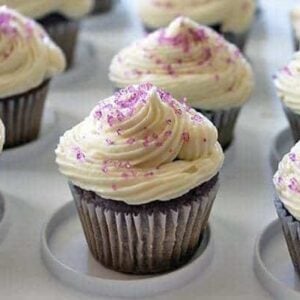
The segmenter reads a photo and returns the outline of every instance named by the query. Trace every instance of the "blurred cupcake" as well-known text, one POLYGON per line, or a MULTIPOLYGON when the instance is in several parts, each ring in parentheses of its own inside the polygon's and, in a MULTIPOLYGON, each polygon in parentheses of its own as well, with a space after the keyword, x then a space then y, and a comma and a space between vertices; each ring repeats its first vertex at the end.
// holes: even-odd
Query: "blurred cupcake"
POLYGON ((218 129, 220 142, 224 149, 229 146, 233 138, 233 133, 238 115, 243 104, 249 99, 253 86, 253 75, 250 66, 237 48, 225 40, 219 34, 207 27, 201 26, 187 18, 179 17, 172 22, 166 29, 160 29, 128 47, 115 56, 111 64, 109 76, 116 88, 121 88, 131 84, 150 82, 168 91, 177 99, 186 99, 190 105, 210 119, 218 129))
POLYGON ((5 128, 3 123, 1 119, 0 120, 0 152, 2 152, 5 140, 5 128))
POLYGON ((44 104, 47 93, 49 82, 51 77, 63 71, 65 66, 65 60, 62 52, 51 40, 40 25, 12 10, 2 6, 0 9, 0 39, 1 41, 0 54, 0 117, 3 121, 6 129, 6 139, 5 146, 6 148, 20 145, 36 139, 39 133, 44 104))
POLYGON ((93 13, 96 14, 110 11, 114 4, 115 0, 95 0, 95 4, 94 6, 93 13))
POLYGON ((274 183, 277 193, 275 200, 275 204, 277 211, 277 213, 280 219, 290 255, 294 266, 297 273, 300 275, 300 144, 299 142, 291 149, 290 153, 286 154, 280 163, 278 170, 274 177, 274 183))
POLYGON ((140 17, 147 31, 150 32, 159 28, 168 26, 168 24, 180 15, 188 17, 201 24, 209 26, 225 36, 226 39, 235 44, 243 51, 247 39, 248 33, 254 18, 256 5, 256 0, 213 0, 209 1, 197 0, 140 0, 136 1, 140 17))
POLYGON ((291 21, 293 37, 294 45, 294 49, 295 51, 299 51, 300 49, 300 6, 299 6, 295 8, 294 8, 291 13, 291 21))
POLYGON ((296 52, 291 62, 280 71, 276 76, 274 80, 278 96, 281 100, 284 110, 290 125, 295 142, 300 140, 300 81, 300 52, 296 52))
POLYGON ((149 84, 143 84, 138 86, 131 86, 100 102, 85 120, 63 135, 56 151, 57 160, 61 173, 68 178, 89 247, 94 257, 108 268, 127 273, 146 274, 167 271, 178 267, 186 262, 195 252, 201 242, 202 234, 207 226, 208 219, 218 186, 218 174, 223 162, 223 152, 217 140, 217 131, 210 121, 185 104, 175 100, 170 94, 149 84))
POLYGON ((0 5, 6 5, 29 17, 37 20, 45 29, 53 40, 65 53, 67 62, 67 67, 71 67, 74 61, 75 51, 79 29, 79 20, 85 15, 89 13, 92 9, 94 4, 94 0, 31 0, 27 1, 21 0, 0 0, 0 5))

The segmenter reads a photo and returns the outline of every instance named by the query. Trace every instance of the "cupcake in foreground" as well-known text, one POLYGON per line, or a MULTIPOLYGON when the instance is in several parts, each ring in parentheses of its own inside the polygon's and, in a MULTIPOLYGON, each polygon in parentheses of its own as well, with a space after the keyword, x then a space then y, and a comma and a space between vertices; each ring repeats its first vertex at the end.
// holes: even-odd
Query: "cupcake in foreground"
POLYGON ((74 59, 75 51, 79 29, 79 20, 86 15, 92 10, 94 4, 94 0, 30 0, 26 1, 22 0, 0 0, 0 5, 6 5, 11 8, 15 9, 24 15, 38 21, 45 29, 53 40, 63 51, 65 53, 68 67, 72 66, 74 59))
POLYGON ((195 252, 201 241, 218 188, 218 174, 223 162, 223 152, 217 140, 217 131, 211 122, 184 103, 178 102, 168 93, 149 84, 144 84, 128 87, 118 92, 113 96, 100 102, 84 121, 65 133, 61 139, 56 151, 57 162, 61 173, 68 178, 89 247, 94 257, 106 267, 126 273, 145 274, 167 271, 178 267, 186 262, 195 252))
POLYGON ((1 119, 0 120, 0 152, 2 152, 5 140, 5 128, 3 123, 1 119))
POLYGON ((300 144, 299 142, 291 149, 290 153, 286 154, 280 163, 278 170, 274 177, 274 183, 277 193, 275 200, 275 204, 277 211, 277 213, 280 219, 290 255, 294 266, 297 273, 300 275, 300 202, 300 144))
POLYGON ((55 75, 63 71, 65 66, 65 59, 62 52, 51 40, 40 25, 12 10, 2 6, 0 9, 0 70, 0 117, 3 121, 6 128, 6 139, 5 146, 6 148, 20 145, 36 139, 39 133, 44 104, 46 97, 50 79, 55 75))
POLYGON ((210 1, 196 0, 136 0, 140 17, 147 31, 150 32, 159 28, 165 27, 177 17, 181 15, 188 17, 201 24, 209 26, 225 36, 229 41, 236 44, 240 49, 244 49, 248 33, 254 18, 256 6, 256 0, 208 0, 210 1))
POLYGON ((274 81, 277 93, 280 99, 287 118, 289 122, 295 142, 300 141, 300 52, 296 52, 292 60, 288 65, 281 69, 275 77, 274 81))
POLYGON ((294 49, 295 51, 299 51, 300 49, 300 6, 298 6, 291 11, 291 21, 292 29, 294 44, 294 49))
POLYGON ((124 49, 115 56, 111 64, 109 76, 116 88, 121 88, 131 84, 149 82, 170 92, 175 98, 180 99, 186 98, 191 106, 202 113, 214 123, 218 130, 220 142, 224 149, 229 146, 233 138, 233 133, 238 115, 242 106, 249 98, 253 88, 253 74, 250 66, 236 46, 229 43, 224 38, 208 27, 202 26, 187 18, 180 17, 175 20, 165 29, 161 29, 124 49))

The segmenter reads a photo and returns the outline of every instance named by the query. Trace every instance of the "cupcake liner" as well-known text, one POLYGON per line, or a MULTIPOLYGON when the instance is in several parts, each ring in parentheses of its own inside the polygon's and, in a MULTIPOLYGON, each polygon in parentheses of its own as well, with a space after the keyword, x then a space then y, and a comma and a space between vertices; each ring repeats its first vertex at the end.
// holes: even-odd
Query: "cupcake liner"
POLYGON ((284 104, 282 104, 286 116, 289 122, 293 137, 296 143, 297 142, 300 140, 300 115, 295 113, 284 104))
POLYGON ((57 14, 52 14, 42 19, 38 20, 43 26, 51 38, 62 50, 65 53, 67 65, 67 69, 72 68, 74 61, 79 30, 79 21, 74 20, 70 20, 57 14))
POLYGON ((182 265, 193 255, 201 242, 202 234, 207 225, 209 216, 218 188, 218 176, 216 175, 213 179, 194 189, 185 195, 176 199, 164 202, 160 201, 139 205, 129 205, 123 202, 104 199, 94 193, 70 184, 71 189, 89 248, 94 258, 108 268, 125 273, 140 274, 148 274, 169 271, 182 265))
POLYGON ((25 93, 5 98, 0 99, 0 115, 5 127, 5 143, 4 148, 9 148, 18 146, 34 140, 38 137, 40 131, 42 115, 50 81, 48 80, 37 87, 25 93))
POLYGON ((113 0, 95 0, 95 4, 94 8, 92 12, 92 14, 96 14, 110 11, 112 8, 115 1, 113 0))
POLYGON ((287 245, 291 258, 292 262, 294 266, 295 270, 298 274, 300 277, 300 222, 295 219, 286 209, 281 201, 277 198, 275 198, 275 205, 278 216, 281 222, 283 231, 287 245))
POLYGON ((226 110, 219 110, 215 111, 203 110, 195 108, 197 111, 201 113, 209 119, 216 127, 218 131, 218 139, 223 149, 224 150, 228 148, 231 144, 233 140, 234 136, 234 131, 236 124, 237 119, 240 112, 241 108, 233 108, 226 110))

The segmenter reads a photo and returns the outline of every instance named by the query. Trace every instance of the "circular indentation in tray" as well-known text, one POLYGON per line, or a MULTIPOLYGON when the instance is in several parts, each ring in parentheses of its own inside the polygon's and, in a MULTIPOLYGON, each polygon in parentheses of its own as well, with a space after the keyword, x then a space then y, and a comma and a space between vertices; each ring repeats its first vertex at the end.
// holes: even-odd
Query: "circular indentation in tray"
POLYGON ((213 255, 213 244, 209 228, 205 233, 201 245, 192 259, 184 266, 177 270, 159 275, 139 276, 123 274, 107 269, 94 260, 88 249, 74 203, 70 202, 55 212, 46 224, 42 236, 42 256, 45 263, 50 272, 62 281, 84 292, 114 297, 141 297, 151 295, 180 287, 203 273, 206 267, 208 267, 213 255))
POLYGON ((292 263, 290 256, 288 252, 287 246, 279 220, 276 220, 267 226, 258 238, 255 249, 255 271, 258 278, 264 287, 277 299, 287 299, 289 300, 300 299, 300 279, 295 272, 292 263))
POLYGON ((93 43, 86 38, 79 39, 77 44, 75 61, 73 66, 68 70, 61 75, 53 79, 52 83, 54 88, 60 90, 73 88, 71 89, 81 89, 86 83, 89 79, 95 77, 96 72, 98 63, 97 58, 97 54, 96 49, 93 43))
POLYGON ((293 145, 295 144, 290 128, 287 128, 283 130, 275 137, 273 142, 271 146, 271 164, 273 172, 277 171, 278 165, 278 164, 286 153, 288 153, 293 145))
POLYGON ((46 108, 43 115, 41 131, 39 136, 36 140, 18 147, 13 148, 5 150, 1 154, 0 165, 1 167, 10 166, 13 164, 19 163, 21 161, 25 161, 29 159, 35 159, 36 155, 45 150, 57 137, 59 133, 59 127, 57 126, 58 120, 58 116, 56 112, 52 109, 46 108))

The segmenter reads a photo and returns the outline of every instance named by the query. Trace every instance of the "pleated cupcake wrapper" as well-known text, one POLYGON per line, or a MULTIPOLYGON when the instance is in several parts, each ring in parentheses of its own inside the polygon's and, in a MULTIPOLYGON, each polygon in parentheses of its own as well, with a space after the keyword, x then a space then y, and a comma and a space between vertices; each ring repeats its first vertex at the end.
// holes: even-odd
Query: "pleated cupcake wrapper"
POLYGON ((160 211, 159 208, 155 209, 150 213, 144 211, 131 213, 116 211, 96 205, 83 199, 79 193, 75 189, 71 187, 85 235, 88 244, 91 252, 95 258, 105 266, 114 270, 126 273, 141 274, 148 274, 162 272, 174 269, 182 265, 194 254, 198 247, 201 240, 202 234, 207 225, 209 216, 216 194, 219 184, 215 184, 206 195, 188 204, 178 205, 178 207, 164 211, 160 211))
POLYGON ((112 7, 114 3, 117 0, 95 0, 95 5, 92 13, 94 14, 101 13, 109 11, 112 7))
POLYGON ((40 131, 42 115, 43 114, 44 106, 48 90, 49 80, 46 81, 38 87, 22 94, 6 98, 0 99, 0 115, 5 127, 5 143, 4 148, 9 148, 18 146, 34 140, 38 137, 40 131))
POLYGON ((226 110, 222 110, 212 111, 199 109, 195 108, 196 110, 206 116, 216 127, 218 131, 218 138, 221 145, 224 150, 228 148, 232 142, 232 141, 234 137, 234 131, 239 113, 240 113, 241 108, 234 108, 226 110))
POLYGON ((295 219, 286 209, 281 201, 277 198, 275 200, 275 205, 277 212, 278 215, 281 222, 283 231, 287 245, 295 270, 298 274, 300 277, 300 222, 295 219))
POLYGON ((290 109, 283 103, 282 103, 284 111, 289 122, 293 137, 296 143, 297 142, 300 140, 300 115, 294 112, 290 109))
POLYGON ((69 20, 65 20, 51 24, 49 23, 44 24, 41 22, 47 32, 53 41, 61 48, 64 53, 66 57, 67 65, 67 70, 73 66, 76 50, 76 46, 78 37, 79 29, 79 21, 69 20))

